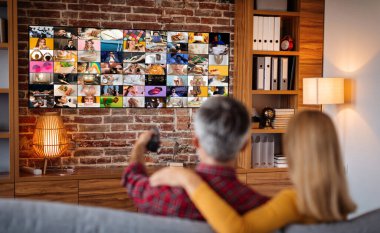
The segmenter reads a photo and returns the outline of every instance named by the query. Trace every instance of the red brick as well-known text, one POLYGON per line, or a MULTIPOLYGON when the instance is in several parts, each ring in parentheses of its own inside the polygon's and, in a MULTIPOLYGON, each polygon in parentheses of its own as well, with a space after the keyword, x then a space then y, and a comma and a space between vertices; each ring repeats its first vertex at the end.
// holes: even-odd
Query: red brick
POLYGON ((110 109, 93 108, 86 108, 88 109, 84 108, 86 109, 79 109, 79 115, 110 115, 110 109))
POLYGON ((200 23, 200 18, 198 17, 186 17, 186 23, 200 23))
POLYGON ((111 163, 111 157, 101 157, 96 160, 96 164, 106 164, 111 163))
POLYGON ((201 18, 201 24, 216 24, 217 20, 216 18, 201 18))
POLYGON ((110 18, 110 14, 106 13, 102 13, 88 12, 80 12, 79 14, 79 18, 81 19, 85 19, 102 20, 109 20, 110 18))
POLYGON ((62 12, 62 18, 75 19, 77 19, 79 15, 79 13, 77 12, 70 12, 64 11, 66 12, 62 12))
POLYGON ((189 124, 177 124, 176 127, 177 130, 189 130, 190 128, 189 124))
MULTIPOLYGON (((194 15, 194 11, 191 9, 184 9, 170 8, 166 8, 165 10, 165 14, 168 15, 177 15, 188 16, 192 16, 194 15)), ((198 11, 197 9, 196 11, 198 11)))
POLYGON ((208 3, 204 2, 200 2, 199 4, 199 8, 202 9, 215 9, 215 8, 217 4, 216 3, 206 2, 208 3))
POLYGON ((99 7, 98 5, 82 4, 68 4, 68 10, 87 11, 85 12, 92 11, 99 11, 99 7))
POLYGON ((42 18, 40 17, 49 18, 59 18, 60 16, 60 12, 58 11, 52 11, 36 10, 29 10, 28 13, 29 17, 35 17, 42 18))
POLYGON ((80 158, 80 164, 96 164, 97 158, 91 157, 93 158, 80 158))
POLYGON ((126 5, 129 6, 139 6, 154 7, 155 5, 155 1, 153 0, 126 0, 126 5))
POLYGON ((106 156, 107 155, 112 156, 117 155, 130 155, 131 149, 132 148, 125 148, 109 149, 107 147, 104 151, 106 156))
POLYGON ((173 123, 174 121, 174 120, 173 116, 152 116, 151 121, 153 123, 173 123))
POLYGON ((104 133, 91 133, 85 132, 87 133, 76 133, 72 134, 72 139, 76 141, 81 140, 98 140, 106 138, 104 133))
POLYGON ((129 127, 128 128, 129 130, 142 131, 148 130, 157 125, 151 124, 131 124, 127 126, 129 127))
POLYGON ((111 142, 102 140, 98 141, 93 140, 89 141, 81 141, 77 142, 78 147, 109 147, 110 145, 110 143, 111 142))
POLYGON ((69 132, 77 132, 78 130, 77 124, 65 124, 65 129, 69 132))
POLYGON ((217 4, 215 8, 218 10, 230 10, 230 6, 232 5, 233 6, 232 4, 217 4))
POLYGON ((78 0, 62 0, 63 3, 78 3, 78 0))
POLYGON ((161 124, 163 123, 159 124, 159 130, 162 131, 174 131, 174 125, 172 124, 161 124))
POLYGON ((163 2, 162 0, 161 7, 169 7, 180 8, 184 8, 185 5, 185 1, 178 1, 164 0, 163 2))
POLYGON ((213 26, 212 30, 215 32, 226 32, 233 33, 234 31, 234 27, 232 26, 213 26))
POLYGON ((76 157, 89 156, 99 156, 103 155, 103 149, 77 149, 74 153, 75 158, 76 157))
POLYGON ((78 109, 72 108, 64 108, 61 113, 63 114, 61 115, 76 115, 78 113, 78 109))
POLYGON ((191 123, 191 120, 189 116, 177 116, 176 119, 177 124, 181 123, 185 123, 187 124, 191 123))
POLYGON ((34 124, 36 123, 36 119, 38 119, 34 116, 20 116, 19 119, 19 124, 34 124))
POLYGON ((178 31, 183 31, 184 24, 165 24, 163 28, 161 29, 164 30, 173 31, 180 30, 178 31))
POLYGON ((128 22, 129 21, 135 21, 150 22, 148 21, 152 22, 156 22, 157 18, 158 17, 150 15, 136 14, 127 14, 126 18, 128 22))
POLYGON ((126 147, 128 145, 126 141, 124 140, 114 140, 110 141, 110 146, 113 147, 126 147))
POLYGON ((126 4, 126 0, 111 0, 111 4, 115 4, 124 5, 126 4))
POLYGON ((134 22, 133 24, 133 28, 136 28, 150 30, 161 30, 161 25, 158 23, 146 23, 138 22, 134 22))
POLYGON ((62 158, 62 165, 68 166, 77 165, 78 165, 79 161, 79 159, 77 158, 69 157, 65 157, 67 158, 62 158))
POLYGON ((106 4, 110 3, 110 0, 80 0, 80 3, 96 4, 106 4))
POLYGON ((235 13, 236 12, 230 11, 224 11, 223 14, 224 17, 230 17, 230 18, 234 17, 235 13))
POLYGON ((101 7, 101 11, 104 12, 113 12, 117 13, 115 12, 124 13, 130 13, 131 11, 131 7, 127 6, 122 6, 106 5, 102 5, 101 7))
POLYGON ((112 159, 112 163, 124 163, 128 161, 128 157, 126 156, 113 156, 112 159))
POLYGON ((126 131, 127 127, 126 129, 126 124, 112 124, 111 127, 111 131, 126 131))
POLYGON ((122 108, 113 108, 111 112, 111 115, 127 115, 126 109, 122 108))
MULTIPOLYGON (((48 9, 61 10, 65 10, 66 8, 66 4, 60 3, 55 3, 51 1, 49 3, 33 2, 31 2, 33 7, 36 9, 40 9, 44 10, 48 9)), ((23 7, 25 7, 24 4, 23 7)))
POLYGON ((78 116, 72 117, 64 116, 63 119, 65 123, 77 123, 94 124, 101 124, 102 122, 102 118, 100 117, 84 117, 78 116))
POLYGON ((35 24, 38 25, 56 25, 67 26, 68 24, 68 20, 66 19, 55 19, 39 18, 35 18, 34 21, 35 24))
POLYGON ((151 116, 136 116, 138 115, 134 116, 134 121, 137 123, 149 123, 151 120, 151 116))
POLYGON ((112 14, 111 16, 111 20, 114 21, 124 21, 125 19, 125 14, 112 14))
POLYGON ((195 16, 205 16, 218 17, 222 17, 222 12, 218 11, 204 9, 200 9, 195 11, 195 16))
POLYGON ((101 26, 104 28, 116 28, 125 29, 132 28, 132 24, 129 22, 101 22, 101 26))
POLYGON ((216 24, 219 25, 224 25, 229 26, 231 21, 230 19, 219 18, 216 20, 216 24))
POLYGON ((210 26, 202 25, 184 25, 184 30, 194 31, 207 32, 211 31, 211 27, 210 26))
POLYGON ((104 119, 104 123, 129 123, 133 122, 133 117, 131 116, 105 116, 104 119))
POLYGON ((136 139, 136 133, 134 132, 125 132, 123 133, 106 133, 105 135, 107 139, 136 139))
POLYGON ((156 14, 158 15, 162 13, 162 8, 157 8, 141 7, 133 7, 133 12, 136 13, 152 14, 156 14))
POLYGON ((82 132, 89 132, 87 131, 94 132, 109 132, 110 130, 110 126, 108 125, 87 125, 81 124, 83 125, 79 125, 79 131, 82 132))

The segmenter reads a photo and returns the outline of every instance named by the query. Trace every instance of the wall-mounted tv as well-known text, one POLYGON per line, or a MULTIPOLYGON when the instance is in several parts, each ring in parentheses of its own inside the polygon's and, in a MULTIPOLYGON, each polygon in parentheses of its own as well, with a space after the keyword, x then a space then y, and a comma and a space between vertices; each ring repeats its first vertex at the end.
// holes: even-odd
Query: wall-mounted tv
POLYGON ((121 108, 199 107, 207 98, 217 95, 228 95, 229 71, 230 33, 216 33, 173 31, 165 31, 86 28, 39 26, 29 26, 29 108, 84 108, 91 107, 106 108, 110 107, 121 108))

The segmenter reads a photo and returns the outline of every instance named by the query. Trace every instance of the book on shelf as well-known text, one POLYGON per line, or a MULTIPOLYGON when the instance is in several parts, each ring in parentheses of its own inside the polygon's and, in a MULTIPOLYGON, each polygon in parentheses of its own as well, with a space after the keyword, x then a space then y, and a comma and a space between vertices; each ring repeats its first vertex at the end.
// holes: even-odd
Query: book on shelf
POLYGON ((0 43, 6 43, 8 41, 7 38, 7 19, 1 18, 0 19, 0 43))
POLYGON ((280 37, 281 21, 280 17, 264 16, 254 16, 253 19, 254 20, 253 25, 253 50, 274 51, 280 51, 280 37))
POLYGON ((288 166, 286 159, 287 158, 283 155, 279 154, 275 155, 274 156, 274 166, 278 168, 287 168, 288 166))
POLYGON ((252 136, 252 167, 256 168, 273 167, 274 167, 274 151, 275 141, 273 136, 252 136))
POLYGON ((253 60, 253 79, 252 86, 253 90, 294 90, 295 86, 295 58, 290 57, 268 56, 256 56, 253 60))
POLYGON ((291 108, 284 108, 280 109, 274 109, 275 113, 275 117, 272 123, 273 128, 276 129, 283 129, 287 127, 289 121, 293 116, 295 112, 295 109, 291 108))

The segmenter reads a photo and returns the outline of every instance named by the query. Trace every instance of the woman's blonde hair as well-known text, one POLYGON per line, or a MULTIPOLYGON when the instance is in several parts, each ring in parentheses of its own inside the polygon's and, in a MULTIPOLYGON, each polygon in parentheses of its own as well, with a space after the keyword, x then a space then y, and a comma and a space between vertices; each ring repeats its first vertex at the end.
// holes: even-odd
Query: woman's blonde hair
POLYGON ((323 112, 306 110, 299 113, 294 116, 289 123, 287 131, 284 137, 284 150, 288 160, 290 176, 295 186, 297 194, 297 206, 299 211, 306 216, 311 217, 324 222, 344 220, 348 214, 356 209, 356 206, 350 197, 341 155, 337 134, 332 120, 323 112))

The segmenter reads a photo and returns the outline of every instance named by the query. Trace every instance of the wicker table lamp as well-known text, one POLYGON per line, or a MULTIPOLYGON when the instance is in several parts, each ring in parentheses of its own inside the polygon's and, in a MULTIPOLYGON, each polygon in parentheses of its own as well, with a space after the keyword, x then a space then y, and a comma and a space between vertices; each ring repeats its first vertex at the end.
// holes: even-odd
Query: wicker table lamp
POLYGON ((36 154, 41 158, 45 158, 44 165, 43 174, 46 174, 47 159, 59 157, 67 150, 69 142, 66 131, 62 120, 58 113, 46 113, 40 116, 37 121, 36 126, 33 137, 33 148, 36 154))

